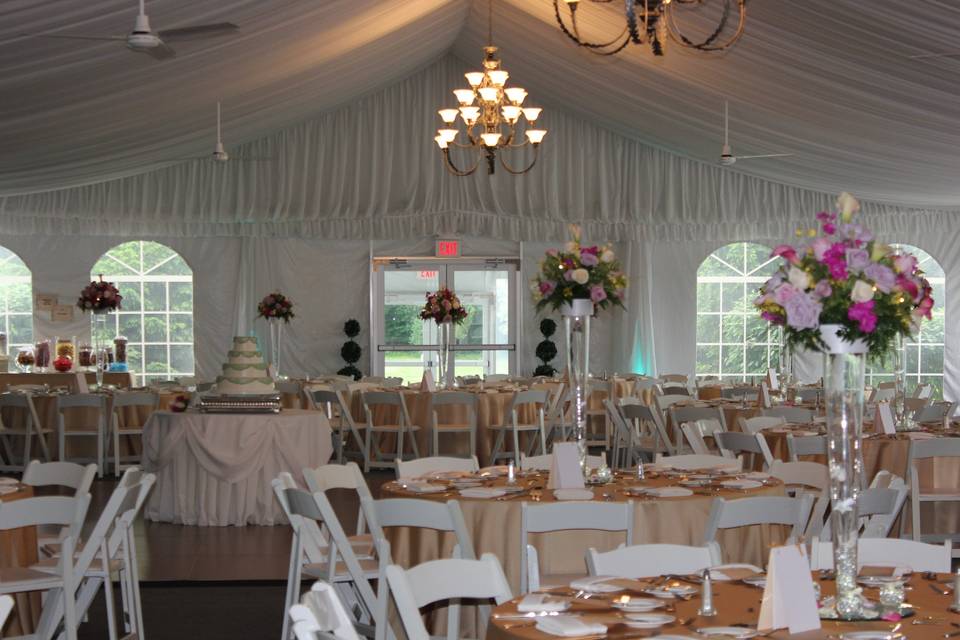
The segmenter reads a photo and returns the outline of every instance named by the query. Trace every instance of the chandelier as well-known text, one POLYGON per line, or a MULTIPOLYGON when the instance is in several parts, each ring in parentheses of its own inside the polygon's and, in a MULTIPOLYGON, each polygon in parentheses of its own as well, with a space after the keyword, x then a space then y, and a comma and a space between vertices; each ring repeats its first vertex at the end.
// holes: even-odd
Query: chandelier
POLYGON ((528 94, 524 88, 505 86, 510 73, 503 69, 497 55, 498 48, 492 45, 492 0, 490 4, 488 44, 484 49, 483 70, 465 73, 469 87, 452 91, 459 104, 459 108, 443 108, 438 111, 443 124, 434 139, 442 152, 447 169, 456 176, 472 175, 485 162, 488 174, 494 174, 497 158, 506 171, 517 176, 528 172, 537 161, 540 144, 548 131, 534 128, 542 110, 538 107, 522 106, 528 94), (504 158, 505 152, 521 149, 530 146, 533 150, 533 157, 524 168, 516 169, 510 166, 504 158), (450 148, 470 149, 476 156, 476 160, 471 168, 461 169, 455 165, 450 154, 450 148), (462 137, 459 126, 462 122, 464 128, 462 137))
POLYGON ((745 0, 625 0, 625 26, 619 34, 605 42, 587 42, 579 33, 577 21, 578 8, 583 1, 598 4, 609 4, 611 0, 554 0, 555 15, 561 30, 577 44, 598 55, 612 55, 619 52, 632 42, 640 45, 649 43, 655 56, 663 56, 668 38, 686 48, 708 52, 725 50, 737 42, 742 35, 746 17, 745 0), (715 7, 717 2, 722 3, 715 29, 701 41, 694 41, 680 32, 675 15, 684 5, 693 5, 695 9, 702 9, 713 3, 715 7), (564 19, 561 5, 566 5, 570 24, 564 19), (733 15, 736 9, 736 27, 732 27, 733 15))

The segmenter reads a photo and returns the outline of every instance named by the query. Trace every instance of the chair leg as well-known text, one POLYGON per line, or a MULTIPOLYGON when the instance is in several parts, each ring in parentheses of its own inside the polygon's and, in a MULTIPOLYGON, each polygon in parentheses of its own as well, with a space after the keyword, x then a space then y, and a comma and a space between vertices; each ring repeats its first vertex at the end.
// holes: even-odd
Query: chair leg
POLYGON ((281 640, 290 640, 291 636, 291 627, 289 613, 290 608, 295 604, 298 598, 300 585, 299 578, 300 558, 301 554, 299 534, 295 532, 291 550, 283 613, 282 633, 281 640))
POLYGON ((497 434, 493 447, 491 451, 491 464, 496 464, 497 459, 501 457, 501 450, 503 446, 504 434, 504 429, 498 429, 497 434))
POLYGON ((108 636, 110 640, 117 640, 116 612, 112 578, 109 566, 110 560, 107 550, 106 540, 101 545, 102 567, 106 575, 103 586, 108 628, 108 636))
POLYGON ((410 430, 409 434, 409 438, 411 445, 412 451, 415 459, 420 458, 419 448, 416 437, 416 432, 410 430))
POLYGON ((513 430, 514 452, 515 464, 517 468, 520 468, 520 452, 519 435, 516 426, 514 426, 513 430))
POLYGON ((134 630, 137 635, 138 640, 145 640, 145 630, 143 618, 143 612, 139 582, 139 569, 137 561, 134 532, 132 526, 127 529, 128 568, 128 590, 132 598, 132 605, 134 625, 134 630))
MULTIPOLYGON (((113 433, 114 463, 114 477, 120 477, 120 456, 119 452, 120 444, 120 437, 119 428, 113 428, 113 433)), ((114 426, 118 427, 119 425, 114 426)))

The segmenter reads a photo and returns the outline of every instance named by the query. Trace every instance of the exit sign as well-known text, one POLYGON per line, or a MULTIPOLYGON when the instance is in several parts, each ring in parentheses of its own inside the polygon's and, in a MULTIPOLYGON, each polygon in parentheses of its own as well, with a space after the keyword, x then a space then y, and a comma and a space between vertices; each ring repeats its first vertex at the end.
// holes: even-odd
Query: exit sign
POLYGON ((438 239, 436 242, 436 257, 460 257, 461 253, 461 247, 460 240, 452 239, 438 239))

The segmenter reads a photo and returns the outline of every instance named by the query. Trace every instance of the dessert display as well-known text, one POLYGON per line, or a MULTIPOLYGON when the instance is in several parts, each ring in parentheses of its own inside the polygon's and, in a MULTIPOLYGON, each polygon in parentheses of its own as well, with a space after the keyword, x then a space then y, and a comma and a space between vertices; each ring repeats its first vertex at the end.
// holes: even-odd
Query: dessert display
POLYGON ((16 364, 19 371, 23 373, 30 373, 35 363, 35 357, 33 352, 28 348, 19 349, 16 359, 16 364))
POLYGON ((222 365, 222 375, 217 378, 217 391, 223 395, 259 395, 272 394, 276 392, 274 381, 270 376, 267 366, 257 345, 257 337, 239 336, 233 339, 233 347, 228 353, 228 361, 222 365))

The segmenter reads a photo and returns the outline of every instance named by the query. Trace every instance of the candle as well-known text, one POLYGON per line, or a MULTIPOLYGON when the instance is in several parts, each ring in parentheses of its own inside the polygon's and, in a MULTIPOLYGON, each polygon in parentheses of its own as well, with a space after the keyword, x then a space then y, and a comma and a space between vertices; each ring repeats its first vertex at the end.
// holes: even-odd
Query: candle
POLYGON ((960 611, 960 571, 959 569, 955 577, 954 592, 954 600, 952 608, 955 611, 960 611))
POLYGON ((516 483, 516 470, 514 460, 511 459, 508 464, 507 484, 512 485, 516 483))
POLYGON ((712 602, 712 580, 709 569, 705 569, 703 572, 701 604, 698 615, 705 617, 711 617, 716 615, 717 611, 712 602))

